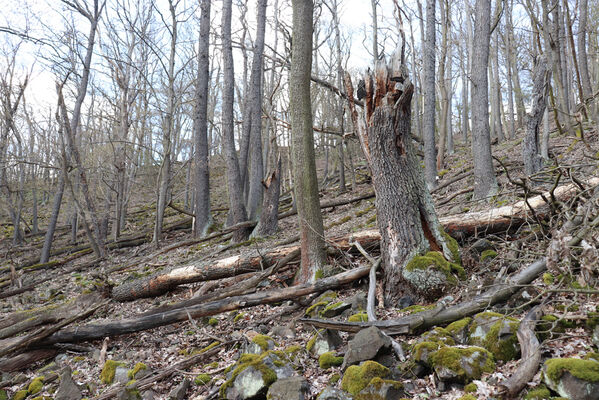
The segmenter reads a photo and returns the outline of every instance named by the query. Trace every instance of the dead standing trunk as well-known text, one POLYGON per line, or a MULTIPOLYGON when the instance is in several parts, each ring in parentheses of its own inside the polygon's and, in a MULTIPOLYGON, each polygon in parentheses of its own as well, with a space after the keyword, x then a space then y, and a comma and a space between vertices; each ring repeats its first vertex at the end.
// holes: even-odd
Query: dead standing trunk
MULTIPOLYGON (((412 146, 411 133, 411 102, 414 86, 408 79, 407 70, 397 56, 389 67, 383 62, 376 66, 375 77, 366 76, 366 120, 365 127, 358 119, 354 104, 350 101, 353 122, 372 172, 373 182, 376 195, 377 220, 381 238, 381 248, 384 269, 385 303, 391 304, 404 294, 423 296, 422 287, 414 279, 406 265, 416 256, 421 255, 430 250, 442 252, 445 259, 450 260, 460 257, 450 251, 449 237, 445 234, 437 218, 430 193, 427 188, 419 161, 412 146)), ((350 77, 346 75, 346 88, 350 98, 353 93, 350 77)), ((423 269, 424 274, 435 275, 431 271, 423 269)))
POLYGON ((536 62, 533 78, 533 90, 531 96, 532 103, 530 112, 525 116, 526 126, 526 130, 524 139, 522 152, 526 175, 530 175, 540 171, 542 164, 542 158, 539 152, 539 129, 542 121, 546 106, 546 101, 551 72, 547 67, 547 63, 545 57, 540 57, 536 62))

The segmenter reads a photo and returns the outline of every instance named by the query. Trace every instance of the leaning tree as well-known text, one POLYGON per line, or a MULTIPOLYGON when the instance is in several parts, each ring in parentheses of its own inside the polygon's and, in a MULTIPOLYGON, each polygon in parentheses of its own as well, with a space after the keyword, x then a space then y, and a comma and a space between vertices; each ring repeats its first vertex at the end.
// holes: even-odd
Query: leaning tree
POLYGON ((418 298, 429 298, 440 295, 447 286, 457 283, 457 277, 463 276, 463 270, 459 265, 460 257, 457 243, 443 231, 436 215, 431 194, 426 186, 421 166, 412 144, 411 131, 411 103, 414 87, 409 78, 402 51, 397 51, 388 64, 385 60, 378 61, 373 75, 368 72, 365 76, 365 109, 363 118, 359 117, 353 100, 353 88, 349 74, 345 73, 345 83, 353 122, 363 150, 371 170, 376 199, 377 221, 381 236, 381 249, 384 271, 384 295, 386 304, 393 304, 399 297, 407 295, 418 298))

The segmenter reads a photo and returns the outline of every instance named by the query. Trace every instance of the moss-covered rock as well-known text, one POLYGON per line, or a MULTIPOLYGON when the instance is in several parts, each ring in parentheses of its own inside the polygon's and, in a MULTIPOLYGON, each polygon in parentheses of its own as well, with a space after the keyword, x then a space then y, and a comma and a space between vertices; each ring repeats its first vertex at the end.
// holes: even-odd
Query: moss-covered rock
POLYGON ((492 260, 497 257, 497 252, 494 250, 489 249, 484 251, 483 251, 480 258, 481 262, 491 261, 492 260))
POLYGON ((559 318, 552 314, 548 314, 541 317, 540 321, 536 324, 536 332, 540 340, 542 341, 555 338, 566 332, 564 325, 559 318))
POLYGON ((199 386, 208 384, 212 379, 212 378, 209 374, 203 373, 198 375, 197 375, 195 379, 194 378, 194 383, 199 386))
POLYGON ((147 373, 148 369, 147 365, 141 362, 139 362, 135 364, 134 368, 128 371, 128 377, 130 380, 139 379, 143 377, 147 373))
POLYGON ((41 376, 33 379, 28 386, 27 390, 28 394, 36 394, 42 391, 44 383, 44 378, 45 377, 41 376))
POLYGON ((551 398, 551 394, 548 388, 543 385, 539 386, 539 387, 529 390, 524 397, 524 400, 542 400, 549 399, 551 398))
POLYGON ((456 343, 461 344, 465 344, 468 342, 469 334, 469 327, 471 322, 473 318, 467 317, 462 319, 455 321, 447 326, 445 330, 455 341, 456 343))
POLYGON ((258 334, 252 338, 248 346, 247 351, 248 353, 259 354, 274 349, 278 344, 270 337, 266 335, 258 334))
POLYGON ((112 384, 115 376, 116 368, 120 366, 126 366, 123 362, 112 360, 107 360, 105 363, 100 376, 102 383, 107 384, 112 384))
POLYGON ((332 302, 325 307, 319 313, 320 316, 324 318, 330 318, 335 317, 341 314, 346 310, 351 309, 351 304, 343 301, 333 303, 332 302))
POLYGON ((361 391, 368 386, 373 378, 387 378, 390 373, 389 369, 380 364, 373 361, 367 361, 358 366, 353 365, 346 370, 342 380, 341 387, 343 390, 355 396, 361 391))
POLYGON ((367 313, 363 312, 361 312, 352 315, 348 317, 348 322, 367 322, 368 320, 368 318, 367 313))
POLYGON ((415 289, 417 293, 426 298, 434 298, 439 296, 444 290, 457 284, 458 278, 463 279, 466 277, 464 269, 457 263, 447 261, 441 252, 432 251, 423 255, 413 257, 406 265, 402 272, 403 278, 415 289))
POLYGON ((430 356, 437 351, 442 347, 445 346, 443 343, 430 341, 426 341, 415 344, 412 350, 412 354, 413 360, 427 367, 431 367, 430 356))
POLYGON ((318 359, 320 368, 324 369, 328 369, 332 367, 339 366, 343 363, 344 358, 341 356, 335 356, 334 352, 327 352, 320 355, 319 360, 318 359))
POLYGON ((599 399, 599 362, 572 358, 554 358, 546 361, 543 367, 543 375, 545 384, 551 389, 563 396, 572 399, 599 399))
POLYGON ((496 360, 508 361, 513 359, 519 354, 520 350, 519 343, 516 334, 519 327, 519 321, 513 318, 505 316, 501 314, 492 312, 485 312, 475 315, 469 329, 469 344, 483 347, 494 354, 496 360))
POLYGON ((477 400, 477 399, 474 395, 470 394, 465 394, 465 395, 460 397, 458 400, 477 400))
POLYGON ((464 386, 464 392, 467 393, 476 393, 478 389, 478 386, 473 382, 470 383, 464 386))
POLYGON ((394 400, 403 396, 404 394, 403 386, 401 382, 393 380, 387 380, 379 377, 375 377, 370 382, 366 388, 365 388, 356 395, 355 400, 394 400))
POLYGON ((337 331, 326 329, 319 329, 306 344, 306 350, 315 356, 319 356, 323 354, 337 349, 343 342, 337 331))
POLYGON ((475 379, 479 379, 483 373, 489 373, 493 371, 495 367, 492 353, 483 348, 475 346, 461 347, 452 347, 446 346, 441 348, 430 356, 431 363, 436 374, 441 380, 455 382, 468 383, 475 379))
POLYGON ((28 395, 28 391, 26 390, 20 390, 16 392, 15 392, 12 398, 12 400, 24 400, 28 395))

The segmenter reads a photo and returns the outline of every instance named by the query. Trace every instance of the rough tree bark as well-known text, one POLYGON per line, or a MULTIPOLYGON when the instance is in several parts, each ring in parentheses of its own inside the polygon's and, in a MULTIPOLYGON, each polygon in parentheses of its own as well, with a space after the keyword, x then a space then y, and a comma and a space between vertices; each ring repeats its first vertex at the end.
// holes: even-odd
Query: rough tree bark
POLYGON ((208 127, 207 114, 208 110, 209 54, 210 12, 211 0, 202 0, 200 4, 201 11, 199 49, 198 54, 198 73, 196 85, 196 113, 194 121, 195 167, 195 203, 194 212, 195 216, 193 233, 196 237, 206 235, 210 222, 210 202, 209 159, 207 132, 208 127))
MULTIPOLYGON (((383 60, 377 65, 374 78, 370 75, 365 76, 366 88, 365 127, 358 119, 354 104, 350 102, 350 108, 353 122, 372 172, 373 185, 376 193, 377 220, 381 238, 381 252, 383 257, 385 302, 391 304, 403 295, 422 296, 418 289, 407 282, 409 272, 405 267, 411 259, 430 250, 441 251, 447 260, 454 260, 447 238, 435 212, 432 197, 426 186, 419 162, 412 146, 411 131, 411 103, 414 87, 409 79, 406 67, 396 52, 388 67, 383 60)), ((351 79, 347 73, 345 79, 348 93, 353 94, 351 79)))
POLYGON ((542 165, 542 158, 539 152, 540 148, 539 139, 539 129, 542 121, 546 106, 546 101, 551 73, 547 68, 547 62, 545 57, 539 57, 535 63, 533 79, 533 88, 531 96, 531 105, 530 112, 526 116, 526 130, 522 149, 522 153, 525 169, 525 173, 528 175, 534 174, 540 170, 542 165))
POLYGON ((429 190, 436 186, 436 178, 437 174, 436 165, 435 134, 435 37, 436 33, 435 18, 435 0, 427 0, 426 7, 426 37, 424 43, 423 72, 423 90, 424 96, 423 119, 424 161, 425 165, 425 179, 429 190))
POLYGON ((471 76, 472 84, 472 147, 474 170, 474 197, 479 198, 484 198, 498 190, 493 166, 490 140, 489 111, 488 77, 487 72, 489 57, 491 0, 476 0, 475 11, 474 43, 472 56, 473 60, 471 76))
POLYGON ((318 185, 316 173, 310 90, 310 76, 312 61, 312 33, 314 4, 312 0, 293 0, 293 29, 292 52, 290 75, 290 102, 289 106, 292 130, 294 182, 300 231, 301 259, 301 265, 298 282, 311 282, 317 279, 317 272, 321 270, 325 262, 324 239, 324 232, 318 197, 318 185))

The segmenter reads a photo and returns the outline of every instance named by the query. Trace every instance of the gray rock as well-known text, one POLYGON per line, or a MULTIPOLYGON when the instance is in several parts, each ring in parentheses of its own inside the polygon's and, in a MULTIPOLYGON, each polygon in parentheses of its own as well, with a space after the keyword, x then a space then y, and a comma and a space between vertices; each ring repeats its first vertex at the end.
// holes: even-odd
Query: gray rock
POLYGON ((595 346, 599 347, 599 324, 594 327, 592 334, 592 340, 595 345, 595 346))
POLYGON ((117 400, 141 400, 142 398, 138 390, 133 386, 134 387, 125 387, 120 390, 116 396, 117 400))
POLYGON ((296 336, 294 330, 290 328, 292 327, 286 326, 277 325, 272 327, 272 328, 268 334, 269 336, 273 336, 281 338, 295 338, 296 336))
POLYGON ((475 316, 469 328, 470 332, 468 344, 472 345, 483 346, 487 345, 487 350, 491 351, 497 360, 508 361, 513 359, 519 354, 520 349, 516 334, 519 326, 519 321, 513 318, 490 312, 482 312, 475 316))
POLYGON ((171 400, 181 400, 186 399, 186 394, 189 388, 191 383, 189 379, 186 378, 169 393, 168 398, 171 400))
POLYGON ((404 396, 404 392, 402 384, 400 382, 390 383, 389 381, 377 380, 370 384, 358 394, 359 398, 369 399, 386 400, 396 400, 404 396))
MULTIPOLYGON (((268 338, 265 342, 265 343, 260 342, 258 343, 253 340, 249 342, 246 348, 246 353, 255 354, 260 354, 266 351, 267 351, 271 350, 275 348, 275 341, 270 338, 268 338), (265 344, 266 348, 261 347, 261 344, 265 344)), ((265 338, 261 334, 260 338, 265 338)))
POLYGON ((275 372, 277 376, 277 379, 282 379, 290 377, 294 375, 294 369, 286 362, 273 353, 270 353, 262 359, 262 363, 275 372))
POLYGON ((127 383, 129 380, 128 374, 129 370, 127 367, 121 366, 117 366, 115 370, 114 382, 121 383, 127 383))
POLYGON ((400 298, 397 305, 400 310, 404 309, 410 306, 415 304, 413 299, 409 296, 404 296, 400 298))
POLYGON ((154 391, 150 389, 143 391, 141 395, 142 396, 142 400, 154 400, 156 395, 154 391))
POLYGON ((551 359, 546 361, 543 367, 543 374, 544 380, 548 387, 557 392, 561 396, 573 400, 599 400, 599 382, 587 380, 574 376, 574 372, 573 368, 580 370, 587 376, 599 377, 599 363, 592 360, 566 359, 551 359), (554 381, 547 372, 548 366, 552 364, 559 370, 561 370, 561 375, 554 381))
POLYGON ((327 352, 332 351, 340 347, 344 343, 340 336, 338 332, 334 330, 324 329, 326 330, 319 330, 308 343, 307 349, 311 354, 315 356, 319 356, 327 352))
POLYGON ((358 332, 352 340, 348 342, 348 348, 344 357, 344 361, 342 365, 343 370, 352 365, 357 364, 363 361, 376 359, 375 358, 389 354, 391 350, 391 341, 389 337, 385 335, 377 328, 373 326, 358 332))
POLYGON ((272 400, 307 400, 309 397, 309 385, 305 378, 300 376, 295 376, 287 378, 280 379, 273 383, 268 390, 267 399, 272 400))
POLYGON ((488 250, 494 250, 494 245, 493 247, 492 243, 485 239, 478 239, 477 241, 472 244, 471 249, 479 253, 480 255, 483 251, 488 250))
POLYGON ((60 376, 60 383, 57 391, 55 395, 55 400, 78 400, 82 398, 82 394, 80 389, 76 383, 72 379, 72 373, 70 367, 67 366, 61 371, 60 376))
POLYGON ((332 318, 337 316, 341 314, 345 311, 351 308, 351 304, 346 302, 337 302, 335 303, 331 303, 327 306, 320 312, 320 316, 326 318, 332 318))
POLYGON ((58 364, 60 364, 69 359, 69 357, 67 354, 63 353, 59 354, 55 357, 55 362, 58 364))
POLYGON ((346 302, 351 304, 351 308, 354 312, 355 313, 366 310, 367 300, 367 294, 361 291, 359 292, 358 292, 354 295, 346 300, 346 302))
POLYGON ((254 366, 249 366, 240 372, 230 386, 226 390, 226 399, 237 400, 241 400, 252 399, 260 396, 264 397, 268 389, 268 387, 272 382, 268 381, 261 371, 254 366))
POLYGON ((331 387, 327 387, 317 396, 317 400, 351 400, 354 398, 350 394, 346 392, 336 388, 331 387))

